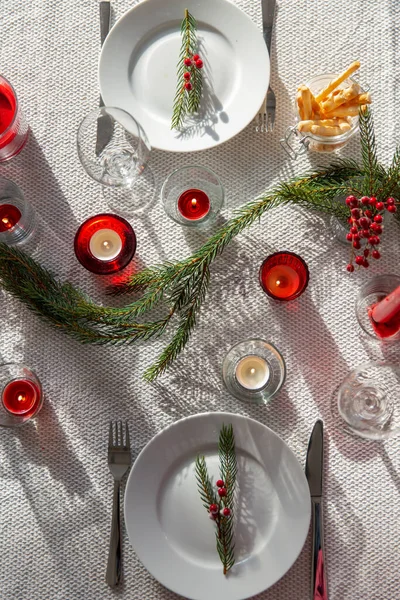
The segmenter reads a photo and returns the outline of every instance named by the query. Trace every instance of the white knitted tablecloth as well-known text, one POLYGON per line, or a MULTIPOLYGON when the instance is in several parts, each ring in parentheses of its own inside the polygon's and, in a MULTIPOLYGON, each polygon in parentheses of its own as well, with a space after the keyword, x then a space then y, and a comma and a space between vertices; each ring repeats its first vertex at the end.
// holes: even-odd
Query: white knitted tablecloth
MULTIPOLYGON (((326 429, 325 512, 326 559, 331 600, 400 600, 400 460, 398 439, 381 444, 352 439, 343 434, 331 407, 333 392, 349 370, 369 358, 381 355, 364 344, 355 325, 354 302, 360 283, 376 272, 399 272, 399 226, 391 219, 385 233, 384 258, 369 270, 349 276, 345 271, 347 250, 333 239, 324 217, 287 207, 275 210, 234 241, 213 267, 210 293, 189 345, 166 375, 153 384, 144 383, 140 376, 161 349, 162 341, 126 348, 84 346, 53 330, 7 294, 0 292, 0 362, 21 361, 33 367, 43 383, 46 401, 37 421, 17 430, 0 430, 0 600, 95 600, 115 598, 134 600, 170 600, 179 598, 156 582, 138 561, 125 533, 123 546, 124 584, 116 591, 109 590, 104 581, 111 519, 112 481, 106 462, 108 420, 129 419, 135 450, 139 451, 156 433, 179 418, 204 411, 226 410, 250 416, 273 428, 304 462, 309 434, 316 419, 322 416, 326 429), (287 362, 288 378, 279 395, 266 407, 249 406, 228 395, 221 381, 221 362, 231 345, 253 336, 271 341, 281 350, 287 362), (287 249, 301 254, 310 266, 311 278, 308 290, 297 302, 279 305, 269 301, 258 286, 258 265, 272 250, 287 249)), ((102 282, 79 266, 73 254, 73 237, 83 219, 107 209, 98 184, 90 180, 78 162, 75 143, 78 122, 98 101, 99 16, 96 0, 3 0, 0 5, 0 72, 13 82, 31 127, 30 142, 20 155, 0 168, 0 174, 15 180, 51 230, 41 251, 43 263, 103 301, 102 282)), ((358 57, 362 62, 360 81, 370 83, 374 98, 376 132, 381 160, 388 162, 399 139, 399 102, 400 70, 399 51, 400 3, 396 0, 279 1, 272 51, 272 86, 277 96, 277 120, 273 135, 256 135, 251 125, 231 141, 198 155, 176 155, 154 150, 151 161, 159 188, 171 169, 194 162, 212 167, 225 183, 227 201, 224 216, 272 185, 317 164, 319 158, 311 155, 293 163, 278 144, 292 117, 291 103, 296 86, 315 73, 340 70, 358 57)), ((189 255, 205 237, 184 231, 167 218, 159 201, 144 215, 130 219, 138 235, 137 265, 146 265, 189 255)), ((296 563, 282 580, 256 598, 263 600, 307 600, 309 593, 310 543, 309 539, 296 563)), ((261 29, 260 0, 241 0, 237 3, 261 29)), ((113 0, 114 21, 136 2, 132 0, 113 0)), ((345 149, 346 156, 359 156, 357 141, 345 149)))

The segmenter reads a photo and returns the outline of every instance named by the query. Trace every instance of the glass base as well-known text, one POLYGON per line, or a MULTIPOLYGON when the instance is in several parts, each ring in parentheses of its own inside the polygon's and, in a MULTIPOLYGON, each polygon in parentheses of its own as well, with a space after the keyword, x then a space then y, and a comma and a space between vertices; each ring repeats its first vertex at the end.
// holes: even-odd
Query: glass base
POLYGON ((155 179, 152 171, 147 165, 143 171, 133 183, 131 187, 119 187, 107 186, 103 187, 103 195, 107 204, 112 211, 121 216, 128 216, 143 212, 149 209, 155 199, 155 179))
POLYGON ((400 433, 400 414, 398 406, 398 399, 400 395, 400 368, 394 365, 389 365, 374 363, 365 363, 350 373, 339 388, 337 404, 339 414, 351 432, 367 439, 381 440, 391 437, 400 433))
MULTIPOLYGON (((240 400, 247 401, 256 404, 263 405, 267 404, 269 400, 275 396, 281 388, 286 378, 286 367, 285 362, 281 354, 272 344, 260 339, 242 341, 230 349, 224 360, 222 370, 223 380, 228 392, 240 400), (266 368, 268 372, 263 386, 257 389, 250 389, 246 386, 239 363, 244 364, 240 362, 247 357, 254 357, 263 359, 266 364, 266 368), (242 383, 239 382, 238 377, 240 380, 242 376, 242 383)), ((250 376, 248 380, 250 383, 250 376)))

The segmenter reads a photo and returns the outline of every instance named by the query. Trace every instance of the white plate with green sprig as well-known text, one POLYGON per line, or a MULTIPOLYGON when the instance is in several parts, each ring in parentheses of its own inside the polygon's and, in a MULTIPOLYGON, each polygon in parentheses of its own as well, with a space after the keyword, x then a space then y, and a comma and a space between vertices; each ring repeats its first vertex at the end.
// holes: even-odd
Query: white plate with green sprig
POLYGON ((143 565, 164 586, 188 599, 195 600, 244 600, 267 589, 283 576, 297 559, 306 539, 310 518, 310 497, 308 484, 303 471, 296 457, 287 445, 270 429, 258 422, 247 417, 226 413, 205 413, 182 419, 157 434, 140 453, 131 471, 127 484, 124 504, 126 525, 131 543, 143 565), (236 482, 236 499, 233 507, 235 551, 235 563, 225 576, 216 548, 215 524, 204 507, 197 486, 195 466, 197 456, 204 455, 213 486, 220 477, 218 447, 219 432, 224 424, 232 425, 235 438, 238 472, 236 482))
POLYGON ((132 114, 145 130, 151 146, 162 150, 188 152, 210 148, 228 140, 241 131, 253 118, 260 108, 268 88, 270 71, 269 55, 260 30, 248 16, 228 0, 144 0, 128 11, 112 28, 102 48, 99 67, 99 76, 101 93, 106 106, 119 107, 132 114), (203 60, 203 93, 198 116, 190 117, 180 131, 171 130, 172 111, 177 82, 177 67, 181 44, 180 26, 186 7, 197 21, 197 36, 199 43, 199 53, 203 60))

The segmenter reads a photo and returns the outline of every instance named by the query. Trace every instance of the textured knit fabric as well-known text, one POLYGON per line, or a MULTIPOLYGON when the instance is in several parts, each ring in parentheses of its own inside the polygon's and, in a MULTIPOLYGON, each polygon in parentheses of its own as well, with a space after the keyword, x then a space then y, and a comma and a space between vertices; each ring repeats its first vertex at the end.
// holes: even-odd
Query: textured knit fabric
MULTIPOLYGON (((309 435, 316 418, 324 418, 326 437, 325 490, 324 494, 326 557, 331 600, 399 600, 400 468, 399 442, 374 443, 345 436, 333 407, 335 390, 349 370, 368 359, 384 357, 380 349, 367 344, 358 331, 353 305, 360 285, 373 274, 399 271, 399 224, 388 218, 381 261, 366 271, 348 275, 345 270, 349 250, 333 238, 328 219, 302 209, 277 208, 235 240, 213 266, 211 289, 190 343, 166 375, 153 384, 144 383, 140 376, 160 351, 166 339, 124 348, 83 346, 48 326, 7 294, 0 292, 0 362, 22 361, 34 368, 44 385, 45 404, 37 420, 20 429, 0 430, 0 600, 173 600, 179 597, 158 584, 139 562, 123 531, 123 584, 117 592, 106 587, 105 576, 112 508, 112 479, 106 461, 108 420, 128 418, 135 451, 139 451, 156 433, 179 418, 205 411, 227 410, 256 418, 281 436, 304 464, 309 435), (274 343, 285 357, 289 375, 278 396, 266 407, 251 406, 230 397, 222 385, 221 370, 222 358, 233 344, 250 337, 261 337, 274 343), (263 294, 258 282, 258 267, 269 252, 286 249, 299 253, 309 265, 311 276, 308 290, 297 302, 274 304, 263 294)), ((0 12, 0 72, 14 84, 31 128, 29 143, 19 156, 0 166, 0 174, 15 180, 47 226, 38 255, 46 266, 77 284, 100 301, 109 302, 104 293, 104 280, 85 271, 74 258, 73 237, 80 223, 88 216, 108 210, 99 186, 85 174, 76 153, 76 131, 81 118, 99 102, 97 70, 100 45, 98 6, 96 0, 3 0, 0 12)), ((293 97, 297 85, 317 73, 341 70, 357 58, 361 60, 360 82, 371 85, 380 158, 387 163, 399 141, 399 43, 400 5, 397 0, 334 0, 326 1, 280 0, 278 6, 272 46, 272 85, 277 97, 277 118, 273 135, 256 134, 252 124, 228 143, 193 156, 152 151, 151 164, 159 188, 170 170, 194 162, 212 167, 223 180, 227 198, 223 216, 273 185, 324 161, 311 154, 293 163, 280 147, 279 140, 293 120, 293 97)), ((135 267, 188 256, 207 236, 184 230, 167 218, 158 198, 146 213, 130 219, 139 239, 135 267)), ((309 594, 310 539, 295 564, 277 585, 258 596, 258 600, 308 600, 309 594)), ((260 0, 238 0, 238 4, 262 30, 260 0)), ((113 1, 113 22, 134 4, 134 0, 113 1)), ((342 151, 345 156, 359 157, 359 145, 355 139, 342 151)))

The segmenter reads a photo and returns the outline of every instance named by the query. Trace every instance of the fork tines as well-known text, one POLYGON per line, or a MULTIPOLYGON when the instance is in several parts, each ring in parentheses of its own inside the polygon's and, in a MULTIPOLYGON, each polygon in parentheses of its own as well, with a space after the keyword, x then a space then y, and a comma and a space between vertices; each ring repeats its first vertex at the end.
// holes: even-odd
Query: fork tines
POLYGON ((128 422, 125 422, 125 442, 124 444, 123 425, 122 421, 117 421, 114 423, 110 420, 109 433, 109 448, 120 447, 130 448, 130 438, 129 433, 128 422))

